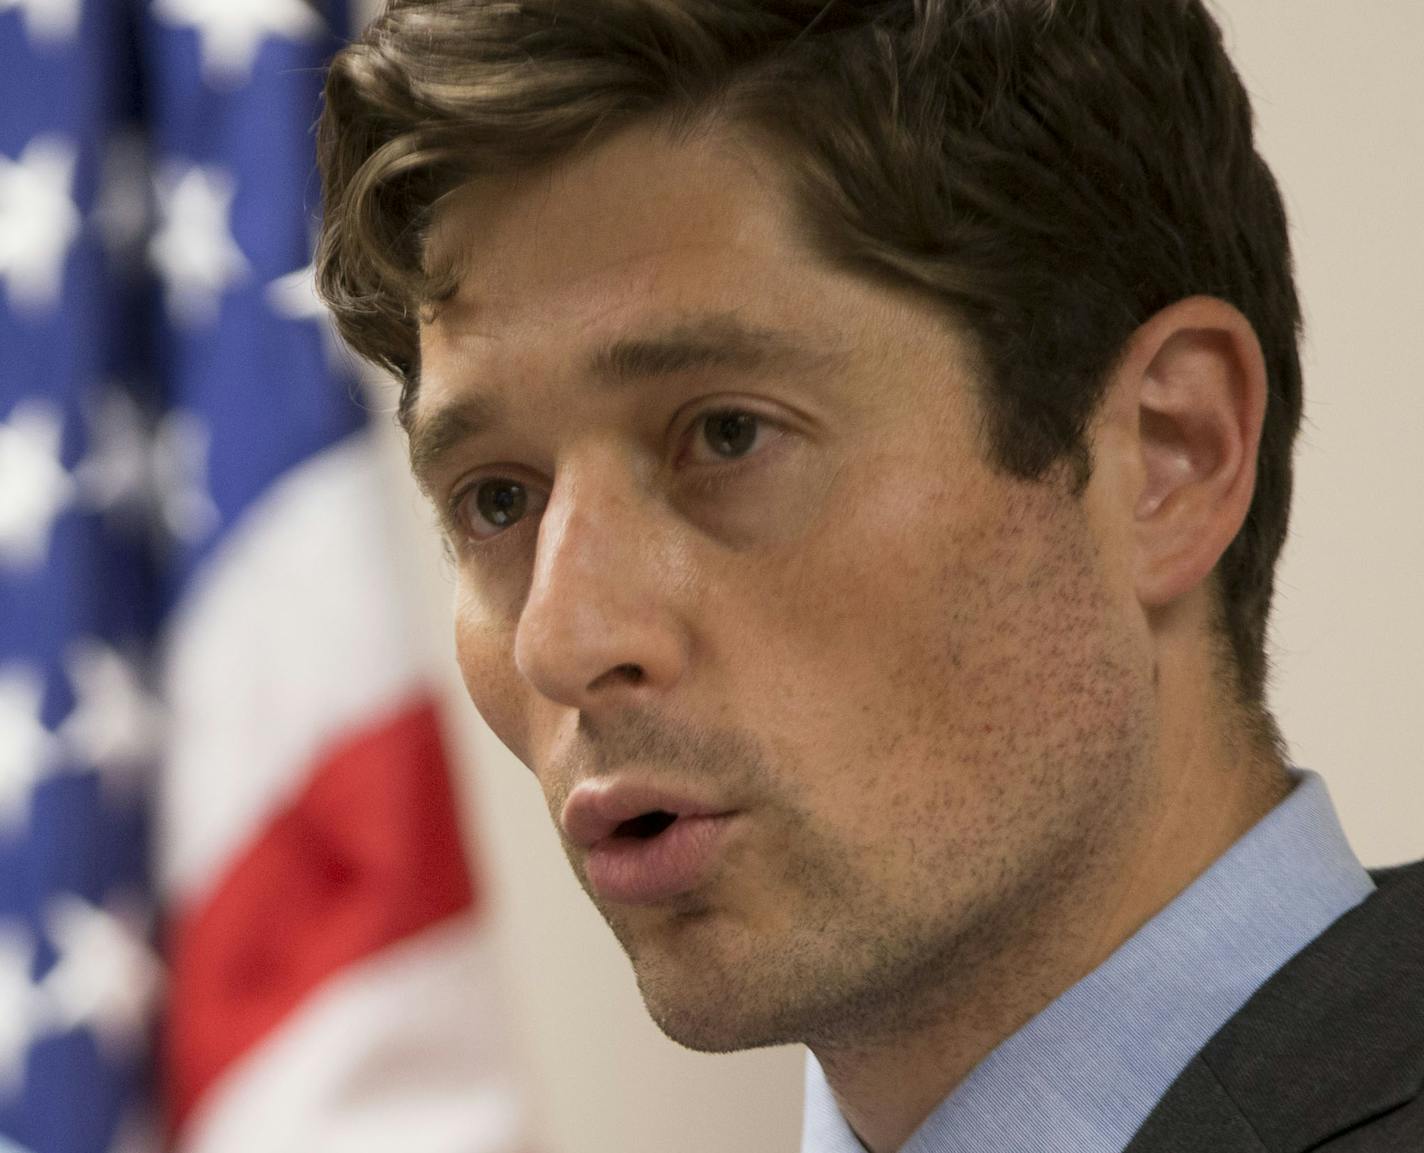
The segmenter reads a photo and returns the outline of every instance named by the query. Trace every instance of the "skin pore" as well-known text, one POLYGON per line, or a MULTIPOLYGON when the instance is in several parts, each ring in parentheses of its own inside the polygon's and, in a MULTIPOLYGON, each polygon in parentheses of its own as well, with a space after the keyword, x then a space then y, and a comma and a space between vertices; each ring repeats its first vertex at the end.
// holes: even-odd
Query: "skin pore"
MULTIPOLYGON (((890 1153, 995 1046, 1096 966, 1280 800, 1290 781, 1226 707, 1207 635, 1212 568, 1246 517, 1265 402, 1264 368, 1252 329, 1230 305, 1195 297, 1149 319, 1124 351, 1093 432, 1094 478, 1080 499, 1059 478, 1034 485, 1000 474, 985 462, 971 343, 923 298, 833 269, 801 244, 778 164, 752 137, 719 128, 678 143, 643 125, 533 174, 477 180, 441 207, 428 254, 458 271, 458 290, 421 329, 422 382, 411 420, 413 467, 443 517, 455 564, 457 653, 470 696, 490 726, 535 775, 554 818, 578 781, 607 774, 689 792, 739 814, 709 884, 662 906, 597 905, 630 958, 650 1015, 673 1040, 707 1052, 802 1041, 818 1055, 847 1119, 870 1151, 890 1153)), ((581 849, 565 848, 586 891, 581 849)))

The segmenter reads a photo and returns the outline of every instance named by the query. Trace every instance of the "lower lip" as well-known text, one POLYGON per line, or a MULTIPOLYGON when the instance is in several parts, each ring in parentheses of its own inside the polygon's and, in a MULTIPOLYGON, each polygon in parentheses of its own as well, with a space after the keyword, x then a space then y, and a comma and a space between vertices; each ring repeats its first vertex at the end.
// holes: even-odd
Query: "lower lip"
POLYGON ((593 846, 586 857, 585 870, 590 887, 603 899, 628 905, 651 905, 694 890, 706 881, 735 814, 681 817, 655 837, 644 839, 633 837, 608 837, 593 846))

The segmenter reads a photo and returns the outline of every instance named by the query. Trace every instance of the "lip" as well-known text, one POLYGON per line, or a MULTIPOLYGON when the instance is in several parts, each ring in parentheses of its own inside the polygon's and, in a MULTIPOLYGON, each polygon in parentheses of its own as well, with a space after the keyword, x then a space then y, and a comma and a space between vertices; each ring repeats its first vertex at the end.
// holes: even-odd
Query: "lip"
POLYGON ((696 890, 707 882, 721 853, 722 845, 740 814, 727 814, 681 817, 655 836, 645 839, 629 836, 607 836, 595 844, 585 857, 585 873, 589 886, 603 899, 621 904, 643 906, 654 905, 696 890))
POLYGON ((662 811, 680 818, 715 816, 731 811, 725 807, 665 788, 626 780, 586 780, 574 789, 565 802, 560 817, 560 824, 567 838, 581 848, 590 849, 613 834, 618 827, 625 822, 652 812, 662 811))
POLYGON ((652 905, 692 891, 705 883, 720 855, 721 847, 739 813, 717 804, 660 787, 625 781, 584 781, 568 796, 559 821, 568 839, 585 850, 584 872, 590 888, 604 900, 630 905, 652 905), (676 818, 652 836, 642 837, 616 831, 625 822, 658 811, 676 818))

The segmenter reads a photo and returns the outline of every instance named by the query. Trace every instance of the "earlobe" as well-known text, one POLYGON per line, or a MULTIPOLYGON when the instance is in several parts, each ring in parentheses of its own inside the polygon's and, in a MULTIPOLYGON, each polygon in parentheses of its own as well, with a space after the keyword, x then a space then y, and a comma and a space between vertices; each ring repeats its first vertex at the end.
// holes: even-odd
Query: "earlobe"
POLYGON ((1244 522, 1254 494, 1257 453, 1266 405, 1266 372, 1259 342, 1250 324, 1238 310, 1221 300, 1200 297, 1182 301, 1157 314, 1135 334, 1122 370, 1136 375, 1138 434, 1142 482, 1134 514, 1137 594, 1144 607, 1160 608, 1192 591, 1208 577, 1244 522))

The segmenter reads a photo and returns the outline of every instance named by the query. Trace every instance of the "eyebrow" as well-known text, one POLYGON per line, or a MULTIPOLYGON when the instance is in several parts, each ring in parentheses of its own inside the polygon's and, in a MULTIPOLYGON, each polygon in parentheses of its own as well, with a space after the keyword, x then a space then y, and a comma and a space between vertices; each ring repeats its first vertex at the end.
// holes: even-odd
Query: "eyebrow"
MULTIPOLYGON (((828 368, 844 360, 845 353, 838 350, 813 350, 774 330, 748 325, 730 314, 719 314, 677 324, 642 336, 617 338, 596 349, 586 361, 584 372, 589 382, 606 387, 625 386, 693 371, 719 369, 752 372, 828 368)), ((490 431, 504 419, 504 405, 491 395, 479 394, 456 399, 423 418, 414 419, 408 431, 410 466, 418 481, 427 475, 459 444, 490 431)))

